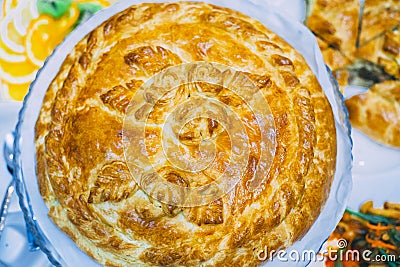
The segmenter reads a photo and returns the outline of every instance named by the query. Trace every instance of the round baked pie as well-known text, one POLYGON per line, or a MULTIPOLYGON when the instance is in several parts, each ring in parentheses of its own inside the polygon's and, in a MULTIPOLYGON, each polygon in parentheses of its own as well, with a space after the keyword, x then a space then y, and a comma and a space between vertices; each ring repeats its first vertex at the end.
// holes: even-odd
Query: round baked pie
POLYGON ((261 264, 259 250, 274 250, 287 248, 307 232, 319 214, 329 194, 336 163, 336 131, 331 107, 315 76, 301 55, 276 34, 254 19, 232 10, 198 2, 178 2, 174 3, 152 3, 135 5, 108 19, 79 42, 68 56, 47 91, 36 126, 35 139, 39 188, 53 222, 85 252, 101 264, 112 266, 253 266, 261 264))

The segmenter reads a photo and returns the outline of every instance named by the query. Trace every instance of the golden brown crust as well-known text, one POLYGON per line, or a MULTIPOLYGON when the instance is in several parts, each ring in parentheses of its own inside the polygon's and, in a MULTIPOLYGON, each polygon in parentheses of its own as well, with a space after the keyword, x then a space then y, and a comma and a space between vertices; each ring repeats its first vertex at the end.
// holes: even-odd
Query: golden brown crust
POLYGON ((359 0, 314 0, 309 2, 309 12, 306 22, 306 26, 330 45, 338 49, 349 58, 353 58, 353 52, 355 51, 357 40, 360 8, 360 4, 359 0))
POLYGON ((348 73, 345 68, 345 67, 351 63, 351 61, 339 51, 329 46, 327 43, 317 36, 316 35, 317 42, 320 49, 325 62, 331 69, 335 78, 337 79, 340 91, 343 93, 344 91, 344 87, 348 85, 348 73))
POLYGON ((346 100, 346 106, 349 108, 350 120, 353 126, 357 128, 375 140, 383 144, 398 147, 400 147, 400 81, 385 81, 385 82, 372 86, 368 92, 358 95, 346 100))
POLYGON ((384 35, 369 42, 359 48, 356 53, 357 56, 375 63, 381 65, 387 73, 397 78, 400 78, 400 34, 398 29, 392 29, 394 30, 387 31, 384 35))
MULTIPOLYGON (((265 248, 274 249, 287 247, 306 233, 318 215, 328 196, 336 161, 336 140, 334 120, 330 106, 317 80, 301 55, 275 34, 253 19, 231 10, 201 3, 180 2, 168 4, 144 4, 133 6, 109 19, 82 40, 70 54, 48 90, 36 125, 37 169, 40 189, 52 220, 75 241, 78 246, 101 264, 116 266, 172 265, 177 266, 254 266, 260 264, 255 251, 265 248), (133 95, 142 94, 141 85, 155 74, 171 66, 194 61, 207 61, 231 66, 251 80, 269 103, 276 129, 276 151, 269 173, 263 177, 261 185, 253 192, 247 188, 258 162, 263 160, 258 150, 263 143, 256 120, 246 109, 241 99, 218 87, 198 84, 197 90, 232 107, 245 126, 252 144, 244 176, 229 193, 207 205, 199 207, 178 207, 165 204, 148 197, 137 184, 125 161, 123 146, 123 119, 133 95)), ((169 164, 159 164, 159 172, 168 182, 187 187, 207 181, 224 170, 225 151, 230 149, 224 130, 216 122, 200 120, 182 129, 181 144, 188 145, 205 132, 217 141, 216 149, 220 152, 212 168, 195 174, 176 169, 169 164)), ((157 161, 160 149, 158 120, 167 110, 165 104, 156 107, 146 134, 149 156, 157 161)), ((150 94, 145 96, 142 103, 133 104, 136 123, 141 122, 147 104, 154 100, 150 94)), ((181 87, 171 101, 179 101, 191 92, 189 87, 181 87)))
POLYGON ((400 24, 400 0, 365 0, 362 18, 361 27, 360 38, 359 42, 361 46, 362 45, 396 26, 400 24))
POLYGON ((339 51, 331 47, 324 41, 320 38, 316 37, 318 44, 319 47, 321 51, 325 62, 331 69, 333 71, 340 69, 351 63, 352 62, 339 51))
POLYGON ((333 72, 333 74, 338 83, 339 87, 341 92, 344 93, 344 89, 349 83, 350 71, 345 68, 341 69, 340 69, 333 72))

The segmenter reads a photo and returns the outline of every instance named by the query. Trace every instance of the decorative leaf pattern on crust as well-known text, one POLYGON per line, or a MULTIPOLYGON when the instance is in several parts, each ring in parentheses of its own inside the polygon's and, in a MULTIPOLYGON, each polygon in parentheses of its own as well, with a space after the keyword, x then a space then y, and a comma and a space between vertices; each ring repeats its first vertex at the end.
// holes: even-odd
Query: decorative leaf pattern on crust
POLYGON ((114 161, 114 162, 104 165, 102 169, 98 172, 97 178, 94 184, 91 188, 88 200, 88 203, 101 203, 107 201, 120 201, 127 198, 137 191, 138 188, 128 168, 125 163, 118 161, 114 161))

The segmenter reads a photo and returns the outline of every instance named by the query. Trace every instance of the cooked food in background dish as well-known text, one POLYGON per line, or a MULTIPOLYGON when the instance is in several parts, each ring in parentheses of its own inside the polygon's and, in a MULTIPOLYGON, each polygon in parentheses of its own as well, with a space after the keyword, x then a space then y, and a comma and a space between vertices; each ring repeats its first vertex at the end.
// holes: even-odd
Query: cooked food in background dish
MULTIPOLYGON (((236 11, 198 2, 137 4, 105 21, 76 45, 63 64, 47 91, 36 127, 37 172, 40 191, 49 210, 49 216, 58 227, 72 238, 79 247, 101 264, 116 266, 172 265, 187 266, 255 266, 261 264, 257 256, 257 251, 266 247, 270 250, 287 247, 306 234, 319 214, 328 196, 336 165, 336 131, 331 107, 316 78, 302 56, 282 39, 259 22, 236 11), (202 98, 228 105, 248 134, 248 158, 243 161, 244 167, 237 184, 228 192, 212 202, 196 206, 183 207, 159 201, 158 197, 180 197, 158 187, 159 181, 155 177, 181 188, 191 189, 210 184, 228 171, 228 180, 237 176, 237 166, 230 164, 230 156, 239 151, 227 131, 231 128, 212 119, 202 117, 188 122, 183 120, 186 115, 202 108, 198 106, 167 117, 175 106, 202 98), (174 166, 183 155, 195 161, 194 167, 203 162, 204 153, 197 153, 199 145, 206 138, 214 139, 216 156, 211 164, 195 172, 174 166), (264 103, 268 103, 271 114, 269 118, 276 128, 273 136, 277 140, 269 170, 265 164, 266 156, 261 154, 271 137, 271 131, 265 138, 266 125, 258 123, 258 119, 269 119, 257 113, 259 108, 263 110, 267 107, 264 103), (174 157, 164 158, 161 122, 167 118, 173 118, 167 123, 172 130, 165 136, 174 157), (170 83, 183 75, 170 70, 181 69, 191 80, 171 93, 163 94, 170 83), (140 144, 124 159, 124 137, 140 144), (229 87, 242 82, 254 85, 254 90, 234 91, 229 87), (141 189, 149 184, 158 192, 156 199, 141 189), (216 78, 213 83, 195 82, 197 76, 216 78), (152 76, 161 85, 147 88, 147 82, 152 76), (250 187, 255 176, 260 177, 260 183, 253 191, 250 187), (145 122, 147 112, 147 124, 143 135, 135 130, 145 122), (185 68, 193 62, 201 62, 201 68, 185 68), (131 128, 123 128, 126 114, 135 114, 126 121, 131 128), (146 173, 151 163, 155 172, 146 173), (160 73, 166 77, 158 79, 160 73)), ((202 114, 224 118, 226 114, 208 104, 202 114)))
POLYGON ((100 0, 3 0, 2 4, 0 23, 2 26, 2 32, 0 40, 0 99, 4 100, 19 101, 23 100, 31 83, 34 79, 38 70, 43 64, 45 59, 51 54, 54 49, 64 38, 68 34, 80 23, 100 9, 104 7, 109 6, 112 1, 100 0))
POLYGON ((386 72, 391 75, 397 79, 400 79, 400 36, 399 29, 395 27, 395 29, 387 31, 382 35, 369 42, 364 45, 359 47, 356 52, 356 56, 364 59, 379 65, 383 67, 386 72))
POLYGON ((334 74, 339 83, 342 87, 349 85, 354 85, 369 88, 375 84, 380 83, 387 81, 394 80, 393 76, 389 75, 382 66, 363 59, 356 59, 353 63, 335 71, 334 74))
POLYGON ((359 40, 359 44, 363 45, 385 33, 387 31, 399 25, 400 25, 400 0, 365 0, 362 17, 361 30, 359 40))
POLYGON ((345 103, 349 111, 349 118, 353 126, 373 138, 380 143, 400 148, 400 81, 386 81, 379 84, 374 85, 365 93, 357 95, 345 101, 345 103))
POLYGON ((384 266, 395 267, 400 265, 400 204, 385 202, 383 208, 374 208, 371 200, 362 205, 359 212, 347 209, 337 227, 328 240, 346 240, 345 247, 333 247, 332 251, 336 251, 336 255, 331 255, 326 263, 326 266, 341 266, 345 267, 356 266, 384 266), (348 253, 352 251, 358 251, 358 259, 355 253, 348 253))
POLYGON ((307 0, 307 17, 305 23, 314 33, 329 44, 329 46, 336 48, 351 59, 356 48, 358 30, 359 22, 360 4, 359 0, 307 0))
POLYGON ((316 36, 326 64, 331 68, 342 92, 346 91, 346 86, 353 85, 370 88, 370 92, 352 98, 345 102, 349 110, 350 120, 353 126, 361 130, 376 141, 388 145, 398 147, 400 140, 396 136, 399 132, 399 101, 389 95, 398 93, 398 86, 400 78, 400 36, 399 32, 400 22, 400 0, 365 0, 364 6, 360 10, 362 10, 360 27, 353 27, 356 19, 348 14, 355 14, 354 10, 359 6, 359 0, 341 1, 333 1, 317 0, 308 2, 308 12, 305 24, 313 31, 316 36), (337 44, 346 44, 346 46, 341 46, 337 44), (341 32, 347 31, 346 35, 341 32))

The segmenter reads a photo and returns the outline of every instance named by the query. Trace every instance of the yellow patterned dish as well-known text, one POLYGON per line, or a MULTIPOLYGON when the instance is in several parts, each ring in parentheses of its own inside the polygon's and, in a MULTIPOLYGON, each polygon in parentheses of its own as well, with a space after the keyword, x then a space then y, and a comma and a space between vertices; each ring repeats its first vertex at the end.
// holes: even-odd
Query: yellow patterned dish
POLYGON ((26 94, 30 84, 36 76, 37 71, 43 64, 47 56, 51 54, 53 50, 64 38, 79 22, 88 17, 88 12, 94 13, 93 10, 109 6, 114 0, 80 0, 68 1, 62 0, 49 2, 58 2, 64 4, 57 10, 50 10, 42 3, 50 1, 32 0, 4 0, 2 6, 0 24, 1 33, 0 44, 0 101, 21 101, 26 94), (88 8, 90 4, 92 9, 88 8))

